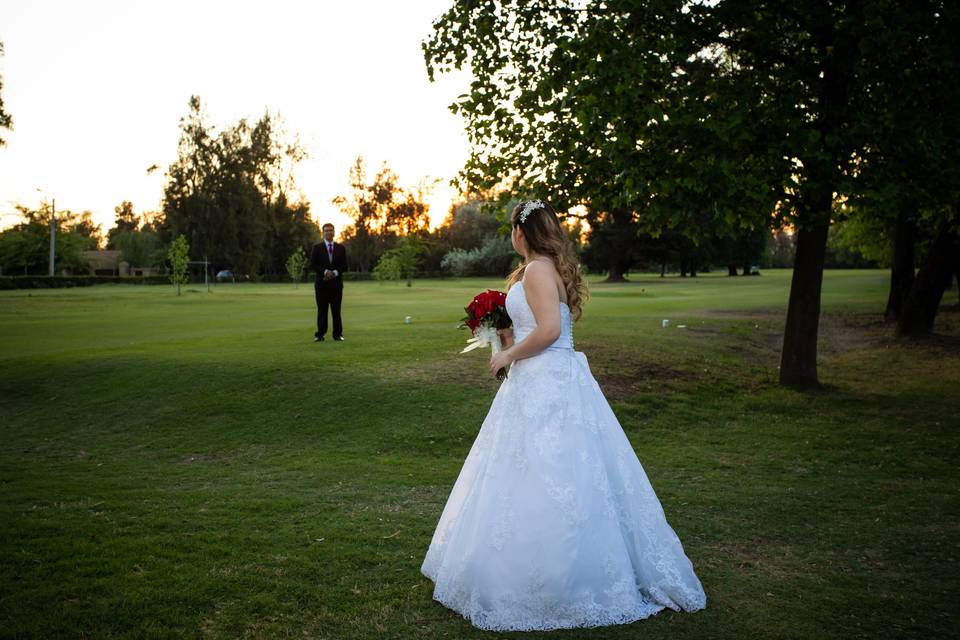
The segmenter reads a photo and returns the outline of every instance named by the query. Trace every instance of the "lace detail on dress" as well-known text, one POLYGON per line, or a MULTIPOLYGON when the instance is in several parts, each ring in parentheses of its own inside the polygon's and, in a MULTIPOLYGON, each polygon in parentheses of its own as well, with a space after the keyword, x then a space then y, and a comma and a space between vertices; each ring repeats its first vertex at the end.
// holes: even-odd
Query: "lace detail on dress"
MULTIPOLYGON (((478 628, 496 630, 544 630, 635 622, 665 608, 692 611, 705 607, 706 596, 630 444, 591 373, 584 354, 572 350, 572 323, 567 308, 561 305, 562 335, 551 348, 514 364, 506 381, 501 385, 449 497, 423 564, 422 572, 436 582, 434 598, 465 616, 478 628)), ((507 305, 518 342, 537 326, 519 282, 508 292, 507 305)))

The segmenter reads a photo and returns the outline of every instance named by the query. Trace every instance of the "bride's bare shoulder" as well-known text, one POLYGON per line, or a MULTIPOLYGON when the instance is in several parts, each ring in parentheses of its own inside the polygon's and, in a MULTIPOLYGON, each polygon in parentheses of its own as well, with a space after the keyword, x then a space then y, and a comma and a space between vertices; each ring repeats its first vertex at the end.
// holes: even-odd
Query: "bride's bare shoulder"
POLYGON ((558 273, 556 268, 552 261, 547 259, 534 259, 524 268, 524 280, 532 277, 538 281, 551 281, 558 273))
POLYGON ((556 284, 562 282, 554 264, 549 260, 538 260, 532 261, 526 266, 523 279, 525 290, 532 292, 542 292, 549 296, 546 292, 556 290, 558 296, 562 298, 560 291, 563 288, 556 284))

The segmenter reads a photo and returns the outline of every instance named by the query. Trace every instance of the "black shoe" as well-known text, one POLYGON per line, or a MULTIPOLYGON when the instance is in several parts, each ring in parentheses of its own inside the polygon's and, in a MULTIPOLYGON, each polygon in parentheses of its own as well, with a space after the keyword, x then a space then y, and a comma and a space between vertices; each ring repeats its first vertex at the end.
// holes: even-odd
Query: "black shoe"
POLYGON ((324 341, 324 337, 322 336, 315 336, 314 338, 314 342, 319 342, 324 341))
POLYGON ((338 341, 344 341, 344 337, 342 336, 338 336, 333 338, 335 339, 333 340, 338 341))

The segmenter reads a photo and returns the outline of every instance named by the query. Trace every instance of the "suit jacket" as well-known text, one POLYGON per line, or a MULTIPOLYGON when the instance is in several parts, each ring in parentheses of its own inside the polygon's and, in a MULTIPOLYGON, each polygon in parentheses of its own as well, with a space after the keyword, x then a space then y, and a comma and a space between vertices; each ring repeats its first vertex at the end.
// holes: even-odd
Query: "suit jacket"
POLYGON ((333 257, 332 262, 329 258, 325 241, 313 245, 311 254, 310 265, 316 274, 316 282, 322 284, 333 284, 342 285, 342 276, 347 267, 346 252, 344 246, 334 242, 333 245, 333 257), (333 279, 326 282, 323 278, 324 271, 328 269, 337 271, 337 276, 333 279))

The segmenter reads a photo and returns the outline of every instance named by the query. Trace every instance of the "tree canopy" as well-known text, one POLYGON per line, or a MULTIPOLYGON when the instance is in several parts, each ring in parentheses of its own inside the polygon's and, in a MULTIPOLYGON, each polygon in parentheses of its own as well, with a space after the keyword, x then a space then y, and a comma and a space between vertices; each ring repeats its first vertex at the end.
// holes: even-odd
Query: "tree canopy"
MULTIPOLYGON (((955 81, 951 74, 957 60, 955 40, 945 27, 956 24, 956 9, 944 2, 918 2, 908 11, 892 0, 723 0, 719 2, 690 2, 683 0, 605 0, 535 3, 519 0, 455 3, 437 22, 423 46, 429 75, 467 66, 474 76, 470 88, 451 108, 465 119, 473 151, 460 177, 467 187, 503 189, 507 195, 547 197, 559 211, 582 205, 592 227, 608 228, 611 246, 621 246, 631 234, 675 230, 696 240, 706 225, 719 237, 733 237, 742 231, 789 225, 796 230, 796 258, 780 371, 782 383, 803 387, 817 385, 816 350, 822 274, 829 224, 843 214, 836 201, 864 189, 864 163, 882 147, 893 112, 880 102, 894 86, 912 95, 955 81), (938 41, 920 80, 901 84, 907 58, 889 51, 898 42, 938 41)), ((938 146, 914 147, 929 162, 935 162, 938 146)), ((936 119, 936 107, 912 121, 919 127, 936 119)), ((917 95, 900 98, 894 105, 922 104, 917 95)), ((901 149, 894 144, 883 157, 899 156, 901 149)), ((936 139, 944 127, 925 130, 936 139)))
POLYGON ((200 99, 195 95, 190 98, 188 115, 181 120, 177 160, 169 166, 164 194, 162 232, 167 239, 182 233, 196 256, 207 256, 217 268, 230 268, 245 274, 284 273, 286 259, 297 246, 307 246, 320 235, 310 217, 309 203, 297 194, 292 168, 306 156, 296 138, 290 139, 279 126, 276 118, 267 113, 251 126, 244 118, 218 134, 206 121, 200 99))
POLYGON ((345 195, 337 196, 333 201, 344 213, 353 219, 353 224, 343 231, 342 236, 349 245, 348 259, 352 267, 363 272, 370 272, 381 254, 393 247, 401 236, 426 235, 429 231, 429 208, 425 200, 431 185, 423 181, 412 189, 401 186, 397 174, 384 163, 371 181, 368 177, 366 162, 362 155, 357 157, 349 171, 349 181, 350 191, 345 195))
MULTIPOLYGON (((0 75, 0 129, 4 129, 11 130, 13 126, 13 121, 11 115, 5 111, 3 99, 2 95, 3 83, 2 75, 0 75)), ((2 42, 0 42, 0 57, 2 57, 4 53, 4 47, 2 42)), ((0 147, 5 146, 7 142, 0 136, 0 147)))

